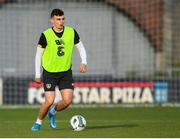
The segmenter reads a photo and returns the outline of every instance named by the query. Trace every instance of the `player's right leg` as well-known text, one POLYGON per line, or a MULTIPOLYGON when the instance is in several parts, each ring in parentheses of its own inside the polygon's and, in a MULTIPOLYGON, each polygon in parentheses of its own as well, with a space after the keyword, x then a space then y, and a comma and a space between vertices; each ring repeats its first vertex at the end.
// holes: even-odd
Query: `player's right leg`
POLYGON ((43 75, 44 88, 45 92, 45 102, 41 105, 38 116, 37 121, 33 124, 32 131, 36 131, 40 130, 42 122, 42 121, 48 112, 49 109, 53 103, 55 98, 55 93, 56 79, 50 78, 47 77, 43 75))
POLYGON ((41 105, 37 119, 37 120, 33 125, 31 129, 32 131, 36 131, 40 130, 42 122, 42 121, 46 115, 49 109, 53 103, 54 101, 55 96, 55 92, 53 91, 46 91, 45 94, 45 102, 41 105))

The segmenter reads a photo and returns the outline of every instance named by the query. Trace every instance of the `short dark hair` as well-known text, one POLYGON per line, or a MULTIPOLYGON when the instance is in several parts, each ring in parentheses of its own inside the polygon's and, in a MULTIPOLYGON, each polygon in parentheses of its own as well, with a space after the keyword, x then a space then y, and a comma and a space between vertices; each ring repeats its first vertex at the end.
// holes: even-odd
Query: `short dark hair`
POLYGON ((63 16, 64 14, 64 12, 60 9, 53 9, 51 13, 51 18, 54 16, 63 16))

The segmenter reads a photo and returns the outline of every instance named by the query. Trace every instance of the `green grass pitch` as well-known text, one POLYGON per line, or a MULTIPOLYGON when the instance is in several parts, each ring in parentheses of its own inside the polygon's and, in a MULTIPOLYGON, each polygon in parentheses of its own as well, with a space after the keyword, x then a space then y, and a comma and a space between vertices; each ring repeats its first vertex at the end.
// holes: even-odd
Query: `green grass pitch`
POLYGON ((41 130, 37 132, 32 132, 31 127, 37 116, 38 109, 33 108, 5 109, 6 108, 0 109, 0 137, 29 137, 33 138, 40 137, 44 138, 53 137, 59 138, 72 137, 80 138, 82 137, 86 138, 91 137, 107 137, 111 138, 130 137, 180 137, 180 108, 176 107, 146 107, 127 108, 123 107, 109 108, 102 107, 100 108, 69 108, 57 114, 57 129, 51 129, 47 117, 43 122, 41 130), (81 114, 86 118, 87 122, 87 128, 83 131, 78 132, 72 131, 69 127, 69 119, 76 114, 81 114))

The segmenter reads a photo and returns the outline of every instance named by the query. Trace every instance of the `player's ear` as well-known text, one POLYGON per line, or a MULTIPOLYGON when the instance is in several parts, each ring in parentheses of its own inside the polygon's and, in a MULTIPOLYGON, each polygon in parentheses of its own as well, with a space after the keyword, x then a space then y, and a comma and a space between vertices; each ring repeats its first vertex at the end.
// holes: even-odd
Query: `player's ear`
POLYGON ((53 26, 54 24, 53 17, 52 19, 51 17, 50 21, 53 26))

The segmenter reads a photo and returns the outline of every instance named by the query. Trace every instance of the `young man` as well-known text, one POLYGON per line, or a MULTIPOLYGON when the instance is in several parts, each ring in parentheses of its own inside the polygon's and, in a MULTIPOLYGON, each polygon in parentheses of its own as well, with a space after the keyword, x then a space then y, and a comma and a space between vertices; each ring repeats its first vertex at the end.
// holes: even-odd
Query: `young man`
POLYGON ((44 84, 45 96, 45 101, 40 108, 38 117, 36 121, 33 125, 31 129, 32 131, 36 131, 40 130, 43 119, 47 113, 50 121, 50 125, 52 128, 56 128, 55 116, 56 112, 61 111, 66 108, 71 104, 73 95, 73 82, 71 66, 72 64, 72 56, 74 44, 78 50, 80 54, 81 59, 81 63, 79 69, 82 73, 86 72, 87 68, 86 52, 77 32, 73 28, 68 26, 64 26, 64 21, 65 19, 63 10, 58 9, 53 9, 51 13, 51 22, 53 27, 46 30, 42 33, 38 45, 35 60, 35 82, 41 82, 40 73, 41 61, 41 57, 42 59, 43 74, 42 75, 44 84), (58 86, 62 97, 62 101, 54 107, 50 108, 54 102, 55 96, 55 87, 58 86))

